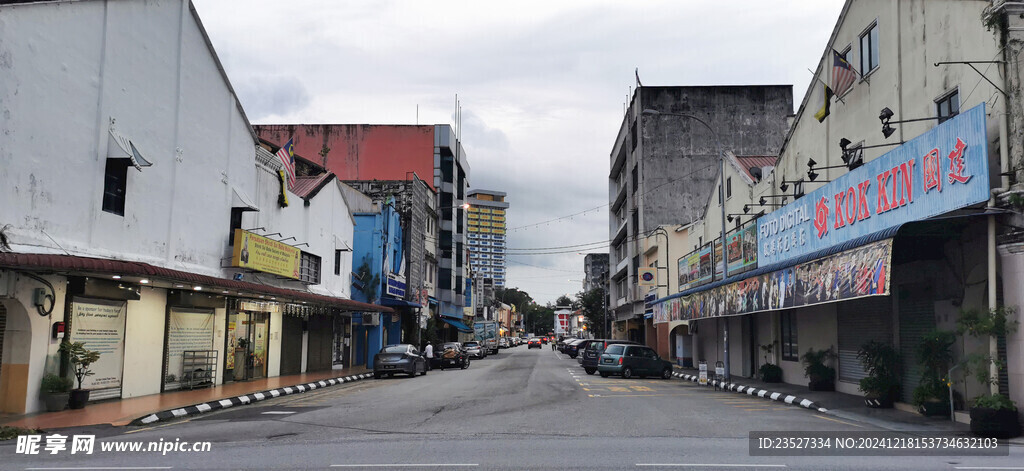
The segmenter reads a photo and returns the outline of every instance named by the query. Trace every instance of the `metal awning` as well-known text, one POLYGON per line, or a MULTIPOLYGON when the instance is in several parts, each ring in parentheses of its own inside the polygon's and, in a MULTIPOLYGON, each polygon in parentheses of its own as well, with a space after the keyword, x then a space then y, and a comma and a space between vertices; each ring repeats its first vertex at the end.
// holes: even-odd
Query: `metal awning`
POLYGON ((456 328, 461 332, 466 333, 473 333, 474 331, 464 323, 460 321, 441 317, 440 319, 450 325, 456 328))
POLYGON ((232 189, 233 194, 232 199, 232 208, 241 208, 245 211, 259 211, 259 209, 253 201, 241 190, 233 186, 232 189))
POLYGON ((382 297, 380 301, 381 301, 381 305, 388 306, 400 307, 413 308, 419 308, 423 307, 420 304, 412 302, 394 298, 386 297, 382 297))
POLYGON ((144 158, 130 139, 122 135, 113 127, 112 122, 109 129, 107 157, 113 159, 128 159, 137 170, 141 171, 143 167, 151 167, 153 163, 144 158))

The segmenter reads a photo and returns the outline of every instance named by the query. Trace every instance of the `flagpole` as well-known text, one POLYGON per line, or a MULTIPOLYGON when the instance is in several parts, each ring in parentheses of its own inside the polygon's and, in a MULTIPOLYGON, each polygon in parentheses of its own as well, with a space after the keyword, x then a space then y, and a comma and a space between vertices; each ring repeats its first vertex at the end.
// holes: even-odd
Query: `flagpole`
MULTIPOLYGON (((811 69, 807 68, 808 72, 810 72, 818 82, 825 86, 830 86, 822 80, 815 72, 811 71, 811 69)), ((840 97, 836 94, 834 95, 833 95, 836 99, 845 105, 845 101, 840 97)))

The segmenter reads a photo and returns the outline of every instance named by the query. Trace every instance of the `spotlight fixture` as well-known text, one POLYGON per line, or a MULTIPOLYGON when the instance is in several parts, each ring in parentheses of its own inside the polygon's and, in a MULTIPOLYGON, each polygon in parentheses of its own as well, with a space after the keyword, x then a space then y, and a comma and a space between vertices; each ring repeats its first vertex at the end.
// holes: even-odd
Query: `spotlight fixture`
POLYGON ((782 181, 784 182, 779 187, 781 191, 786 192, 788 189, 788 185, 786 181, 782 181))
POLYGON ((819 175, 819 174, 815 172, 812 168, 810 171, 809 169, 807 174, 810 181, 814 182, 819 175))
POLYGON ((879 117, 880 121, 884 124, 890 120, 894 116, 894 112, 888 107, 884 107, 881 111, 879 117))
POLYGON ((750 208, 748 207, 750 206, 745 204, 743 208, 743 212, 746 213, 748 213, 750 208))
POLYGON ((809 158, 807 163, 808 167, 813 167, 818 164, 817 163, 817 162, 812 159, 814 158, 809 158))

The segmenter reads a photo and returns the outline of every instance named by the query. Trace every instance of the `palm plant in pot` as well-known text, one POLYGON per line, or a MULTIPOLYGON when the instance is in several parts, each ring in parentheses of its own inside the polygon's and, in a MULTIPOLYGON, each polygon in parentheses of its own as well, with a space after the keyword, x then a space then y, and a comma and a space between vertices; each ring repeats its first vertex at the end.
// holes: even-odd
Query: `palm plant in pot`
POLYGON ((949 331, 935 330, 925 335, 915 349, 917 359, 923 370, 919 385, 913 390, 913 402, 922 414, 928 416, 949 415, 950 411, 948 379, 946 375, 953 361, 952 346, 955 342, 955 334, 949 331))
POLYGON ((865 403, 868 407, 879 408, 891 408, 900 392, 900 383, 897 369, 899 364, 899 353, 890 345, 872 340, 862 345, 857 355, 868 375, 860 380, 859 389, 865 393, 865 403))
POLYGON ((771 362, 770 358, 777 343, 777 341, 771 343, 762 345, 759 346, 763 353, 764 357, 764 362, 759 369, 759 374, 761 381, 768 383, 778 383, 782 381, 782 369, 777 365, 771 362))
POLYGON ((86 349, 83 342, 63 342, 59 348, 62 353, 66 354, 71 365, 78 384, 78 388, 71 390, 70 395, 69 407, 72 409, 80 409, 85 407, 89 397, 89 390, 83 389, 83 382, 86 377, 95 374, 90 370, 91 365, 99 359, 101 353, 86 349))
POLYGON ((1005 363, 997 354, 995 339, 1015 332, 1018 325, 1017 321, 1008 319, 1014 314, 1012 308, 998 307, 987 311, 970 310, 962 311, 958 322, 958 332, 978 338, 989 338, 989 349, 987 353, 975 353, 967 355, 966 370, 969 373, 973 371, 978 382, 989 385, 990 393, 974 398, 970 412, 971 421, 970 426, 973 433, 980 436, 1000 438, 1011 438, 1020 435, 1021 430, 1016 407, 1013 401, 999 392, 998 371, 1006 367, 1005 363))
POLYGON ((73 386, 73 382, 70 378, 62 377, 52 373, 44 375, 41 382, 41 391, 47 411, 52 412, 60 411, 67 407, 69 399, 69 392, 73 386))
POLYGON ((832 346, 827 349, 821 350, 815 350, 811 348, 801 356, 803 366, 805 367, 805 375, 809 380, 808 386, 811 391, 834 391, 835 387, 836 370, 827 363, 835 359, 837 356, 833 351, 832 346))

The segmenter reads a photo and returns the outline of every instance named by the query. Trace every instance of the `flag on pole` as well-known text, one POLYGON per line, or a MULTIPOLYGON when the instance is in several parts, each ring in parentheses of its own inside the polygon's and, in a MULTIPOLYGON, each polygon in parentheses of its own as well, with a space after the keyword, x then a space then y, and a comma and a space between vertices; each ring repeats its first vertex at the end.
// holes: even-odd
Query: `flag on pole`
POLYGON ((293 140, 289 139, 285 145, 280 148, 276 155, 281 159, 284 170, 287 174, 288 177, 289 187, 293 187, 295 184, 295 167, 293 145, 293 140))
POLYGON ((856 77, 856 73, 850 63, 846 60, 844 56, 833 50, 834 60, 832 72, 832 84, 831 88, 835 95, 840 96, 844 94, 852 85, 856 77))
POLYGON ((823 122, 830 113, 830 107, 831 99, 834 95, 832 89, 827 85, 821 83, 822 91, 819 96, 822 102, 818 110, 814 116, 818 121, 819 123, 823 122))

